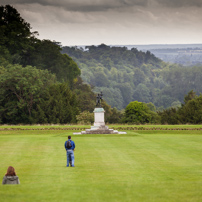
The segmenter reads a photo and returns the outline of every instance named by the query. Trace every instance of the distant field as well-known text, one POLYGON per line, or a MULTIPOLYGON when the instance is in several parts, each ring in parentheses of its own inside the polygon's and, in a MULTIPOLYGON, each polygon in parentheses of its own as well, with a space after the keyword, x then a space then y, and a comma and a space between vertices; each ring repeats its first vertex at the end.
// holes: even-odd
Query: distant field
POLYGON ((7 167, 11 165, 15 167, 20 180, 21 184, 11 186, 5 185, 0 186, 0 201, 4 202, 47 201, 80 201, 84 202, 105 201, 109 202, 113 201, 162 202, 187 202, 189 201, 198 202, 202 201, 202 131, 195 130, 177 131, 156 131, 152 130, 144 131, 127 131, 127 135, 73 135, 71 130, 6 130, 0 132, 0 171, 2 179, 6 171, 7 167), (76 144, 75 159, 75 168, 66 168, 66 156, 64 148, 64 143, 68 135, 71 135, 76 144))

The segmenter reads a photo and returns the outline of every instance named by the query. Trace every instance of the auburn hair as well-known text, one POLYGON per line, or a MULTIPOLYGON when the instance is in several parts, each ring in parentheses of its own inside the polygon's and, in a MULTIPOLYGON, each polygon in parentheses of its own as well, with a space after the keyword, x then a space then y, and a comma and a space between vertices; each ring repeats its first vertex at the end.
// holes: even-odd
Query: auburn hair
POLYGON ((7 174, 6 172, 5 176, 16 176, 16 175, 14 167, 10 166, 9 166, 7 170, 7 174))

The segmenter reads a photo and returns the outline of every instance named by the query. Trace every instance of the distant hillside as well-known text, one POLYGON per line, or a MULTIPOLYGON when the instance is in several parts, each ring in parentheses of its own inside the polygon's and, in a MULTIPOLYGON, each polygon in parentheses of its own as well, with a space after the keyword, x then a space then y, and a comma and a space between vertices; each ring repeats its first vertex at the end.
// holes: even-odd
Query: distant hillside
POLYGON ((102 44, 98 46, 74 47, 62 47, 62 53, 67 53, 78 65, 81 70, 81 76, 84 81, 94 87, 93 91, 98 94, 101 90, 104 94, 104 98, 112 107, 116 107, 118 109, 124 109, 130 102, 135 100, 146 103, 153 102, 159 111, 164 108, 175 107, 179 106, 183 103, 184 97, 189 91, 193 90, 199 95, 202 91, 202 66, 200 65, 189 67, 185 67, 174 64, 168 64, 159 59, 149 51, 139 51, 133 47, 128 48, 126 47, 113 47, 102 44))
POLYGON ((114 47, 127 47, 129 50, 133 48, 137 48, 137 49, 145 52, 146 51, 156 49, 162 50, 163 49, 197 49, 195 48, 200 49, 202 49, 202 44, 151 44, 147 45, 118 45, 114 47))
POLYGON ((158 107, 167 107, 177 100, 168 98, 170 100, 166 102, 162 101, 161 89, 167 85, 163 80, 161 73, 161 71, 168 66, 148 51, 146 52, 138 51, 135 47, 129 50, 125 47, 112 47, 102 44, 98 46, 88 46, 84 48, 74 47, 63 47, 62 53, 67 53, 78 65, 81 70, 81 76, 84 81, 94 87, 94 92, 98 92, 103 91, 105 95, 104 97, 111 106, 120 109, 125 108, 131 101, 135 100, 142 101, 147 103, 152 102, 158 107))
MULTIPOLYGON (((158 45, 152 44, 154 45, 126 45, 125 47, 127 47, 129 49, 136 48, 141 51, 145 51, 143 52, 149 51, 157 57, 166 62, 175 63, 183 65, 188 66, 199 64, 202 64, 202 44, 164 44, 158 45)), ((123 47, 124 47, 124 46, 120 46, 123 47)))

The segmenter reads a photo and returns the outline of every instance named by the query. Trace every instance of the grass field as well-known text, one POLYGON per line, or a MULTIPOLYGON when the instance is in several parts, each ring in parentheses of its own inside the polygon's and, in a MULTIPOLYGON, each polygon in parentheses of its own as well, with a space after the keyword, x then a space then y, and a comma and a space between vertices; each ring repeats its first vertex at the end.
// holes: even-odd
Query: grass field
POLYGON ((202 201, 202 131, 127 131, 127 135, 72 135, 73 131, 55 130, 57 131, 43 130, 44 131, 35 130, 23 131, 18 130, 14 131, 0 131, 0 174, 3 178, 8 166, 14 166, 22 184, 18 185, 0 185, 0 201, 16 202, 47 201, 80 201, 84 202, 99 201, 119 201, 123 202, 127 201, 158 202, 164 201, 173 202, 186 202, 190 201, 197 202, 202 201), (76 144, 75 159, 75 168, 66 168, 66 156, 64 145, 68 135, 71 135, 76 144))

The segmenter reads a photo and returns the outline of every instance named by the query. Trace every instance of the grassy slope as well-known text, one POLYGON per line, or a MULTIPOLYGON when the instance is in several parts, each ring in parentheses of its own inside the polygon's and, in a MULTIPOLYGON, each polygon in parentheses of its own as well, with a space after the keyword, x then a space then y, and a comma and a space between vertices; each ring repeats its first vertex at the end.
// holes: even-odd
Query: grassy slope
POLYGON ((14 166, 20 179, 21 185, 15 186, 0 186, 0 201, 82 201, 172 201, 202 201, 202 159, 201 155, 202 151, 202 131, 128 131, 128 135, 75 135, 71 137, 76 143, 75 159, 76 168, 66 168, 66 159, 64 147, 64 143, 68 135, 73 133, 70 131, 0 131, 0 171, 2 179, 9 165, 14 166))

